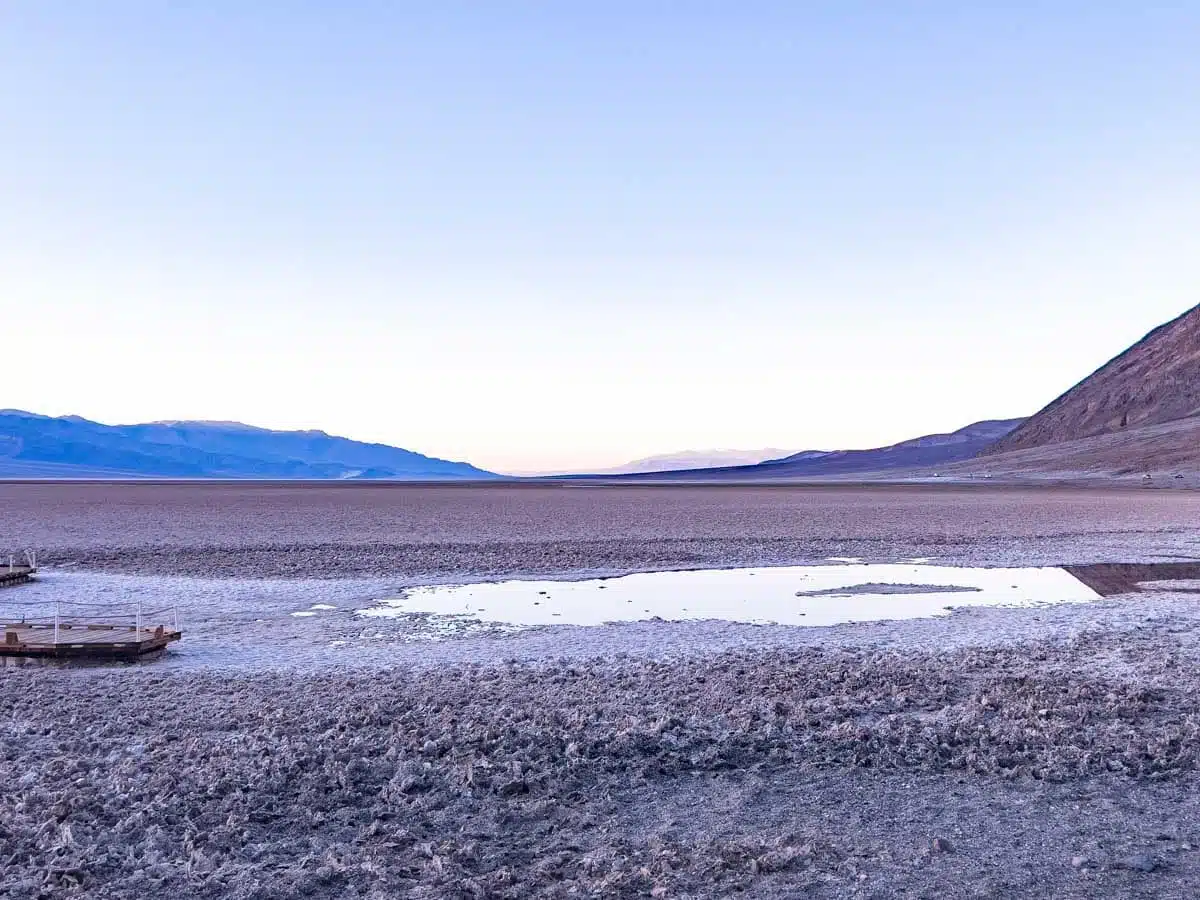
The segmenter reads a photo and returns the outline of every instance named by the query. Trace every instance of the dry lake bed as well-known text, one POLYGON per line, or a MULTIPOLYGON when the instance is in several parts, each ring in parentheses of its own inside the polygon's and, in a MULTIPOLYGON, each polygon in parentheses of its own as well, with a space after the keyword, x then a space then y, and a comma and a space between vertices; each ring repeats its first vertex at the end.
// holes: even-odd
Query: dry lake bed
POLYGON ((37 583, 0 591, 9 614, 53 604, 177 604, 186 638, 159 660, 117 667, 9 667, 0 672, 0 882, 5 896, 126 898, 657 897, 1192 897, 1200 890, 1200 568, 1200 495, 1186 491, 971 486, 685 487, 136 484, 0 484, 0 546, 39 549, 44 570, 37 583))

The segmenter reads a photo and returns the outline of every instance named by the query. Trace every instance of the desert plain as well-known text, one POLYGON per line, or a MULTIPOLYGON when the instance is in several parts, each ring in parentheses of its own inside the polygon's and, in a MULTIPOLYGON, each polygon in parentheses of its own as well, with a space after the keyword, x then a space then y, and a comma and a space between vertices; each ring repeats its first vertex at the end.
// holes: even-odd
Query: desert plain
POLYGON ((573 579, 658 570, 930 559, 944 565, 994 567, 1183 562, 1200 558, 1200 494, 1187 490, 1001 485, 359 485, 179 483, 9 483, 0 485, 0 542, 38 549, 44 570, 37 584, 7 589, 0 604, 135 597, 178 604, 185 638, 161 659, 125 666, 3 668, 0 678, 0 885, 11 898, 872 897, 1194 897, 1200 890, 1200 597, 1185 580, 1078 604, 960 610, 938 618, 806 628, 709 621, 431 633, 420 618, 366 619, 358 612, 407 587, 527 577, 573 579))

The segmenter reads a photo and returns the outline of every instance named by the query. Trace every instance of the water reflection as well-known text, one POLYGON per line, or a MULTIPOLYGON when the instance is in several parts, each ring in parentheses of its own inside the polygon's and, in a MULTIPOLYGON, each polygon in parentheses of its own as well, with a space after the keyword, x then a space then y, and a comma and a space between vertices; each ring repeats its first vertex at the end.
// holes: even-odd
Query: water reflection
POLYGON ((440 616, 467 622, 491 622, 519 626, 564 624, 597 625, 611 622, 659 619, 676 621, 707 620, 809 626, 942 616, 954 608, 977 606, 1026 606, 1095 600, 1099 592, 1061 568, 969 568, 912 564, 861 564, 641 573, 616 578, 579 581, 514 581, 414 588, 360 613, 366 616, 440 616))

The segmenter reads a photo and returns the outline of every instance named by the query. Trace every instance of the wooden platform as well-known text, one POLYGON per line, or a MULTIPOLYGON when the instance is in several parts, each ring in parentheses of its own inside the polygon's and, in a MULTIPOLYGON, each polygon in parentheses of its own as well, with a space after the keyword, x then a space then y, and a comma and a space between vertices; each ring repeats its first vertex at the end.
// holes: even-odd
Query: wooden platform
POLYGON ((0 565, 0 587, 10 586, 30 581, 36 573, 36 568, 25 565, 10 566, 4 565, 0 565))
POLYGON ((57 626, 50 624, 9 623, 4 625, 4 637, 0 645, 0 656, 45 657, 60 659, 111 659, 128 660, 164 649, 168 644, 181 638, 181 631, 160 626, 139 629, 133 626, 96 624, 83 625, 60 622, 57 626))

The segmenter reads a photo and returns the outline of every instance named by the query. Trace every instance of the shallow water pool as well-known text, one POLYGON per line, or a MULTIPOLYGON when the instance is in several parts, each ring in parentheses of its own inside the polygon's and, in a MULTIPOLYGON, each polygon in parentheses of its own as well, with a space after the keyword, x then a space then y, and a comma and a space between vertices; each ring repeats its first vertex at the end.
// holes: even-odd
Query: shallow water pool
POLYGON ((891 564, 851 564, 640 573, 610 578, 575 581, 539 581, 525 580, 413 588, 359 613, 371 617, 396 617, 420 614, 516 626, 555 625, 588 625, 657 619, 673 621, 720 620, 742 623, 823 626, 853 622, 920 618, 944 615, 956 607, 990 606, 1019 607, 1095 600, 1101 595, 1062 568, 968 568, 905 563, 891 564))

